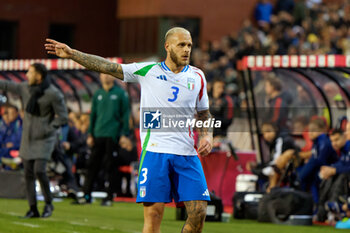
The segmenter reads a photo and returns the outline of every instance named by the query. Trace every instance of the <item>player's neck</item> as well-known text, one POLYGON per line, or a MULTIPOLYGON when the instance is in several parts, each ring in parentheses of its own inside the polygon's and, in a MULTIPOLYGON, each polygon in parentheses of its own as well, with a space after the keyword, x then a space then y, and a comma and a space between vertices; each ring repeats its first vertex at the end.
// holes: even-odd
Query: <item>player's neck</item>
POLYGON ((174 73, 176 74, 181 72, 184 68, 186 66, 177 66, 171 59, 167 58, 165 61, 165 65, 174 73))

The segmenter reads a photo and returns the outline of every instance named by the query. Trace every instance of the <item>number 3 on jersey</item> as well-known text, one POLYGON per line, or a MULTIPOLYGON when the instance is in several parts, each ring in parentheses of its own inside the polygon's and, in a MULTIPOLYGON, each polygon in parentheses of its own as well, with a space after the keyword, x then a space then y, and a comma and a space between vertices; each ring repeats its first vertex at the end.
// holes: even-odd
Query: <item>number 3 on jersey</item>
POLYGON ((172 94, 174 95, 173 98, 168 98, 169 103, 170 102, 172 102, 176 101, 177 97, 178 97, 179 89, 178 87, 174 86, 173 86, 170 88, 175 90, 172 94))
POLYGON ((143 178, 140 182, 140 184, 144 184, 147 180, 147 176, 148 170, 147 168, 142 168, 141 173, 141 174, 143 178))

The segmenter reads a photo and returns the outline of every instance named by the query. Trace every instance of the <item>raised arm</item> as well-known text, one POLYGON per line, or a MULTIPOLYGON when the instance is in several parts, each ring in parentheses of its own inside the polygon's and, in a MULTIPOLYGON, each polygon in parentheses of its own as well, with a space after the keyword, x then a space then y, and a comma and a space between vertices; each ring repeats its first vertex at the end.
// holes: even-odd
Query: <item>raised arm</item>
POLYGON ((85 67, 90 70, 97 71, 97 72, 109 74, 119 79, 123 80, 124 78, 123 72, 122 68, 120 64, 111 62, 108 60, 99 56, 89 54, 81 52, 77 50, 71 48, 67 45, 56 41, 51 39, 45 39, 49 43, 44 44, 48 54, 52 54, 62 58, 66 58, 71 59, 85 67))
MULTIPOLYGON (((199 155, 204 156, 208 155, 211 152, 213 143, 213 128, 209 126, 210 127, 206 127, 202 126, 204 127, 198 128, 199 132, 200 141, 198 151, 199 155)), ((197 120, 203 121, 203 122, 211 118, 211 115, 208 108, 208 110, 201 111, 197 112, 197 120)))
POLYGON ((16 83, 12 81, 4 80, 0 80, 0 90, 7 91, 20 95, 22 95, 22 93, 23 85, 20 83, 16 83))

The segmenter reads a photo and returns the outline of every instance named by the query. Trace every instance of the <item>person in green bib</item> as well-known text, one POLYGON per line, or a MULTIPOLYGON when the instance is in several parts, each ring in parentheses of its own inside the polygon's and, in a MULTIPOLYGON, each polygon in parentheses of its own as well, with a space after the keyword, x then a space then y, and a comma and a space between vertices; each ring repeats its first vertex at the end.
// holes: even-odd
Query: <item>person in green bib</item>
POLYGON ((128 95, 126 91, 116 85, 113 77, 107 74, 101 74, 100 76, 102 88, 96 91, 93 97, 90 118, 89 135, 87 139, 87 144, 93 149, 88 162, 86 179, 83 186, 84 198, 78 200, 78 204, 91 203, 91 191, 92 193, 94 183, 101 169, 103 169, 105 176, 109 183, 107 191, 108 195, 102 202, 101 205, 108 206, 112 205, 114 179, 117 174, 117 166, 115 162, 118 155, 118 150, 119 146, 126 138, 129 133, 129 112, 130 114, 128 95))

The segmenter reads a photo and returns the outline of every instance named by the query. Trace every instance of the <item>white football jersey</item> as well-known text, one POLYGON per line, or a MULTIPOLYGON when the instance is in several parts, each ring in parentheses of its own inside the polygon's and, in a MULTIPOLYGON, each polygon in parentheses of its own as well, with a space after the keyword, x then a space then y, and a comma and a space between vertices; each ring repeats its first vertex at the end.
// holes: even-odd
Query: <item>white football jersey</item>
POLYGON ((144 150, 160 153, 167 153, 181 155, 197 155, 194 145, 192 124, 188 124, 194 119, 195 112, 209 109, 209 104, 206 86, 206 81, 203 73, 200 69, 187 65, 180 73, 174 74, 165 64, 165 62, 157 63, 142 63, 122 64, 125 82, 136 82, 140 83, 141 89, 140 129, 142 148, 144 150))

